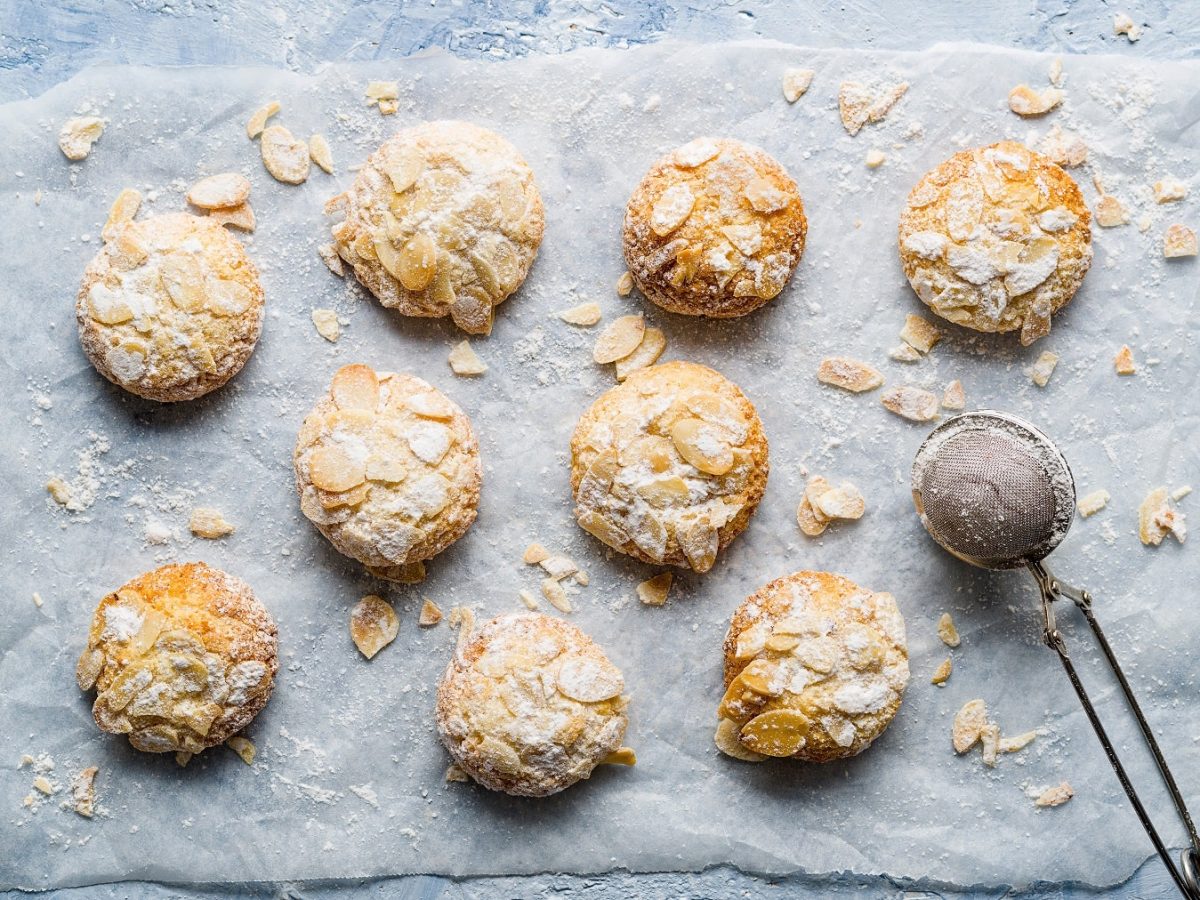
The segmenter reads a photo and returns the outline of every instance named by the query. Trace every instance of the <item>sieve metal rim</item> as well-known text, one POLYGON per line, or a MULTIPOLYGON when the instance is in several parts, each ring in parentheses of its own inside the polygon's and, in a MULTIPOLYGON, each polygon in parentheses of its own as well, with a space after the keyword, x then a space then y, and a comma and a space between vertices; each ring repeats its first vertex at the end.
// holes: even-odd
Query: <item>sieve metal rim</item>
POLYGON ((911 491, 916 509, 927 532, 942 548, 964 562, 984 569, 1015 569, 1043 559, 1061 544, 1074 518, 1076 499, 1074 476, 1066 459, 1053 441, 1038 427, 1016 415, 991 409, 980 409, 954 416, 935 428, 925 439, 915 455, 910 474, 911 491), (1060 466, 1067 478, 1049 478, 1055 497, 1055 526, 1048 537, 1035 551, 1010 560, 986 562, 958 551, 944 543, 935 532, 925 514, 921 489, 926 469, 946 441, 966 431, 987 431, 999 429, 1021 440, 1032 444, 1045 451, 1051 461, 1060 466))

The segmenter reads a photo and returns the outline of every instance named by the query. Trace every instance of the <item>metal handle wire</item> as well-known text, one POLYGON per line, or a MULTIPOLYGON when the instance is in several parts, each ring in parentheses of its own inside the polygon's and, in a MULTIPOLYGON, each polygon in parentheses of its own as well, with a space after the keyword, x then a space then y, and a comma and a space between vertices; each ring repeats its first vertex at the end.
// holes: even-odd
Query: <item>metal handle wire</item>
POLYGON ((1067 585, 1055 579, 1041 562, 1029 562, 1028 568, 1037 580, 1041 594, 1044 623, 1043 639, 1057 654, 1119 781, 1152 843, 1182 895, 1189 900, 1200 900, 1200 840, 1191 816, 1154 735, 1110 646, 1092 611, 1091 597, 1087 592, 1067 585), (1181 853, 1181 868, 1177 868, 1138 795, 1105 730, 1068 655, 1061 633, 1058 629, 1052 605, 1054 600, 1069 599, 1083 614, 1096 637, 1135 717, 1178 814, 1185 826, 1191 845, 1181 853))

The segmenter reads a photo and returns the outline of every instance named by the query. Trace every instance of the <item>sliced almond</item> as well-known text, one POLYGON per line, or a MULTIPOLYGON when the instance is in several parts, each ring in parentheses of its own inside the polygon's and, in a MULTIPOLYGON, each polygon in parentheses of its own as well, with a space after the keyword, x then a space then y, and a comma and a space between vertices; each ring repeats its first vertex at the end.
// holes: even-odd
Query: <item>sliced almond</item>
POLYGON ((817 507, 814 501, 820 494, 828 491, 831 487, 825 479, 819 476, 813 476, 809 480, 804 494, 797 509, 797 520, 802 532, 809 537, 815 537, 821 535, 827 527, 829 520, 817 507))
POLYGON ((601 761, 602 764, 612 764, 630 766, 636 765, 636 753, 632 748, 626 747, 621 747, 604 757, 601 761))
POLYGON ((198 507, 193 509, 189 521, 189 531, 198 537, 209 539, 217 539, 236 532, 236 526, 226 520, 219 510, 209 507, 198 507))
POLYGON ((571 613, 573 608, 563 586, 554 578, 545 578, 541 583, 541 590, 543 595, 555 608, 564 613, 571 613))
POLYGON ((310 136, 308 146, 310 159, 327 174, 333 174, 333 165, 332 152, 327 140, 322 134, 317 133, 310 136))
POLYGON ((1046 789, 1034 800, 1035 806, 1043 808, 1059 806, 1069 801, 1075 794, 1068 782, 1064 781, 1059 785, 1046 789))
POLYGON ((602 318, 601 308, 596 302, 582 304, 558 313, 558 318, 569 324, 582 327, 589 327, 598 323, 602 318))
POLYGON ((937 633, 940 640, 947 646, 953 648, 957 648, 960 644, 961 639, 951 615, 949 612, 942 614, 937 623, 937 633))
POLYGON ((398 83, 393 81, 372 81, 368 83, 365 92, 365 96, 369 105, 373 105, 385 100, 397 100, 399 96, 399 90, 398 83))
POLYGON ((948 656, 936 669, 930 679, 932 684, 940 686, 944 685, 950 678, 952 671, 952 661, 948 656))
POLYGON ((743 194, 754 211, 765 215, 779 211, 785 208, 790 201, 788 194, 779 188, 771 180, 760 176, 750 180, 743 189, 743 194))
POLYGON ((1049 351, 1043 351, 1031 369, 1030 374, 1031 379, 1038 387, 1045 387, 1053 373, 1059 361, 1059 355, 1049 351))
POLYGON ((889 358, 895 361, 907 363, 919 361, 922 357, 920 352, 910 345, 905 343, 893 348, 888 352, 889 358))
POLYGON ((1088 493, 1077 502, 1076 508, 1079 513, 1085 518, 1089 517, 1102 510, 1108 503, 1110 499, 1110 495, 1108 491, 1101 489, 1088 493))
POLYGON ((796 709, 780 708, 767 711, 755 717, 742 726, 740 737, 742 744, 752 751, 774 757, 787 757, 795 753, 805 745, 810 725, 809 719, 796 709))
MULTIPOLYGON (((370 367, 362 364, 352 364, 340 368, 333 377, 331 388, 331 395, 336 405, 342 410, 357 409, 374 411, 379 402, 379 386, 376 374, 370 367)), ((416 398, 409 398, 408 405, 415 410, 412 403, 416 398)))
POLYGON ((1023 749, 1035 740, 1038 735, 1037 730, 1033 730, 1011 737, 1001 737, 998 744, 998 750, 1002 753, 1006 753, 1017 752, 1023 749))
POLYGON ((471 781, 470 777, 461 767, 456 764, 451 764, 447 769, 444 776, 445 782, 468 783, 471 781))
POLYGON ((69 118, 64 124, 58 135, 58 143, 61 151, 70 161, 81 161, 89 155, 92 145, 101 137, 105 127, 104 119, 92 116, 69 118))
POLYGON ((672 584, 673 576, 668 570, 638 584, 636 590, 638 598, 643 604, 653 606, 662 606, 666 602, 672 584))
POLYGON ((878 370, 866 363, 847 357, 828 357, 821 360, 816 376, 820 382, 857 393, 875 389, 884 383, 884 377, 878 370))
POLYGON ((858 520, 865 513, 865 501, 860 491, 853 484, 843 483, 842 485, 819 494, 816 499, 815 506, 820 513, 828 519, 858 520))
POLYGON ((593 351, 593 360, 599 364, 612 363, 634 352, 642 342, 646 330, 644 318, 640 315, 628 315, 616 319, 599 335, 593 351))
POLYGON ((903 82, 890 84, 870 84, 848 81, 840 83, 838 98, 839 114, 845 130, 852 136, 856 135, 865 125, 881 121, 895 104, 901 99, 908 89, 908 84, 903 82))
POLYGON ((1140 39, 1141 33, 1141 29, 1127 13, 1118 13, 1114 16, 1113 27, 1113 31, 1115 35, 1125 35, 1130 43, 1135 42, 1140 39))
POLYGON ((1115 196, 1108 194, 1103 194, 1097 199, 1094 209, 1096 223, 1102 227, 1116 227, 1127 223, 1127 216, 1123 205, 1115 196))
POLYGON ((623 381, 634 372, 654 364, 662 354, 666 347, 665 335, 660 329, 649 327, 645 329, 641 342, 631 353, 615 361, 615 372, 618 382, 623 381))
POLYGON ((961 754, 972 748, 980 740, 983 729, 988 725, 986 707, 984 701, 979 698, 968 702, 959 710, 954 719, 952 731, 952 741, 955 752, 961 754))
POLYGON ((918 315, 908 314, 904 326, 899 334, 903 341, 922 353, 928 353, 942 337, 941 331, 932 323, 918 315))
POLYGON ((437 248, 432 238, 426 232, 418 232, 409 240, 399 252, 396 264, 396 276, 403 286, 410 291, 422 291, 432 283, 436 274, 438 263, 437 248))
POLYGON ((465 377, 483 375, 489 368, 475 352, 467 340, 463 340, 452 349, 448 357, 448 362, 454 374, 465 377))
POLYGON ((815 74, 814 70, 790 67, 784 70, 782 81, 782 89, 787 103, 794 103, 807 92, 815 74))
POLYGON ((538 609, 538 604, 536 599, 530 591, 522 589, 518 593, 520 599, 527 609, 534 610, 538 609))
POLYGON ((321 308, 312 310, 311 319, 319 335, 326 340, 335 344, 340 338, 340 325, 336 312, 330 309, 321 308))
POLYGON ((588 703, 600 702, 620 695, 624 688, 624 680, 619 670, 606 659, 575 655, 567 658, 558 671, 556 684, 558 689, 563 695, 579 702, 588 703))
POLYGON ((255 139, 262 133, 268 120, 279 112, 281 108, 279 102, 273 101, 254 112, 246 124, 246 132, 249 139, 255 139))
POLYGON ((310 158, 307 144, 297 139, 285 127, 276 125, 267 128, 261 133, 260 150, 265 168, 278 181, 290 184, 301 184, 307 179, 310 168, 310 158))
POLYGON ((95 779, 99 769, 95 765, 81 770, 72 780, 71 785, 73 809, 77 814, 86 818, 93 818, 96 798, 95 779))
POLYGON ((187 193, 187 200, 194 206, 207 210, 234 207, 244 203, 249 196, 251 188, 249 180, 239 173, 223 173, 204 178, 194 184, 187 193))
POLYGON ((965 392, 960 380, 953 380, 947 386, 943 394, 941 404, 943 409, 954 410, 962 410, 966 404, 965 392))
POLYGON ((530 544, 523 553, 523 562, 531 565, 538 564, 547 559, 551 556, 550 552, 540 544, 535 542, 530 544))
POLYGON ((619 278, 616 284, 616 291, 619 296, 624 297, 628 296, 632 292, 634 285, 633 275, 628 271, 625 271, 619 278))
POLYGON ((133 220, 142 202, 142 194, 135 189, 128 188, 122 190, 110 208, 109 214, 101 233, 102 239, 106 242, 113 240, 126 224, 133 220))
POLYGON ((441 610, 434 602, 427 598, 423 598, 423 602, 419 614, 418 624, 422 627, 430 627, 439 623, 443 619, 443 614, 441 610))
POLYGON ((720 542, 719 530, 710 523, 702 520, 694 523, 677 535, 681 549, 693 571, 702 574, 710 570, 715 562, 720 542))
POLYGON ((538 565, 552 578, 560 581, 565 578, 574 574, 579 570, 575 562, 565 555, 557 554, 551 554, 538 561, 538 565))
POLYGON ((715 743, 719 751, 733 758, 749 762, 760 762, 766 760, 767 756, 751 751, 739 741, 740 727, 735 721, 723 718, 718 723, 714 737, 715 743))
POLYGON ((1163 254, 1165 258, 1176 258, 1196 256, 1198 252, 1198 242, 1196 232, 1184 225, 1178 223, 1170 225, 1164 234, 1163 254))
POLYGON ((1168 505, 1168 493, 1166 487, 1160 487, 1149 492, 1140 505, 1138 510, 1139 526, 1139 538, 1143 544, 1158 546, 1169 531, 1158 521, 1160 512, 1168 505))
POLYGON ((344 277, 345 273, 344 265, 335 245, 331 244, 326 244, 318 247, 318 254, 330 272, 339 277, 344 277))
POLYGON ((1000 737, 1000 731, 999 726, 990 722, 980 730, 980 737, 982 752, 982 759, 985 765, 989 767, 996 766, 1000 737))
POLYGON ((1128 345, 1123 345, 1114 359, 1114 363, 1115 369, 1118 375, 1131 375, 1136 374, 1137 369, 1133 357, 1132 352, 1128 345))
POLYGON ((672 428, 670 436, 677 451, 688 463, 703 473, 719 476, 724 474, 732 468, 734 460, 732 448, 725 438, 722 430, 700 419, 688 417, 677 421, 672 428))
POLYGON ((377 595, 369 595, 361 599, 352 609, 350 619, 350 633, 353 641, 359 650, 367 659, 371 659, 384 647, 393 641, 398 634, 399 622, 392 605, 377 595))
POLYGON ((1188 193, 1188 185, 1177 178, 1167 177, 1153 183, 1153 190, 1155 201, 1160 204, 1168 203, 1185 199, 1188 193))
POLYGON ((1047 113, 1061 103, 1065 95, 1063 91, 1053 87, 1046 88, 1039 92, 1024 83, 1011 89, 1008 98, 1009 108, 1015 113, 1023 117, 1039 116, 1047 113))
POLYGON ((246 765, 252 765, 256 755, 256 747, 250 740, 243 736, 236 735, 227 739, 226 743, 243 761, 246 765))
POLYGON ((229 226, 247 233, 253 233, 256 228, 256 217, 248 201, 233 207, 209 210, 207 214, 208 218, 224 226, 229 226))
POLYGON ((656 200, 651 210, 650 221, 651 230, 660 237, 664 237, 679 227, 690 215, 695 203, 695 197, 688 184, 671 184, 656 200))
POLYGON ((365 463, 353 459, 337 446, 323 446, 313 451, 309 459, 309 472, 312 483, 319 489, 332 492, 347 491, 363 483, 366 477, 365 463))
POLYGON ((914 422, 927 422, 937 417, 939 405, 937 396, 928 391, 907 385, 890 388, 881 397, 881 401, 885 408, 897 415, 914 422))

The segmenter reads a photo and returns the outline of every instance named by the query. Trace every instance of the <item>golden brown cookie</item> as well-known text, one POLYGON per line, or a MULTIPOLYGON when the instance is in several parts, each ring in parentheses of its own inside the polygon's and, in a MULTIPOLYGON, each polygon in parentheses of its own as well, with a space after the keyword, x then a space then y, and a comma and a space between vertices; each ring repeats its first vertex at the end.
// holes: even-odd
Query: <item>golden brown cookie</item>
POLYGON ((603 394, 579 420, 571 441, 571 482, 579 525, 608 545, 645 562, 691 567, 696 573, 710 570, 719 552, 743 531, 763 495, 768 475, 768 444, 755 408, 737 386, 715 371, 701 365, 676 361, 635 371, 625 382, 603 394))
POLYGON ((497 617, 462 639, 438 689, 436 713, 439 736, 459 766, 477 782, 491 789, 522 796, 547 796, 589 777, 595 767, 606 761, 632 762, 629 752, 614 760, 628 724, 623 676, 596 644, 575 625, 538 613, 515 613, 497 617))
POLYGON ((1016 142, 1006 141, 960 152, 927 173, 911 192, 899 223, 899 249, 904 272, 918 297, 943 318, 980 332, 1021 331, 1021 344, 1028 345, 1049 333, 1052 314, 1067 305, 1079 287, 1092 261, 1090 213, 1075 182, 1064 170, 1048 158, 1016 142))
POLYGON ((165 402, 193 399, 221 387, 245 365, 260 335, 263 313, 263 294, 256 271, 239 241, 213 220, 184 213, 170 213, 118 225, 106 238, 105 246, 87 266, 77 300, 76 313, 82 347, 95 368, 111 382, 139 396, 165 402))
POLYGON ((379 577, 402 581, 420 580, 421 564, 460 539, 476 517, 481 481, 479 450, 469 419, 457 405, 427 382, 408 374, 377 373, 364 364, 353 364, 336 371, 329 390, 303 421, 294 454, 294 467, 302 511, 340 552, 358 560, 379 577))
POLYGON ((94 615, 87 644, 77 665, 77 681, 82 691, 97 690, 93 711, 96 724, 107 733, 127 734, 133 747, 146 752, 196 752, 221 743, 248 725, 269 700, 277 667, 277 631, 273 619, 244 581, 201 563, 171 564, 142 575, 102 599, 94 615))
POLYGON ((859 754, 888 727, 900 706, 909 675, 904 621, 892 595, 865 590, 843 576, 822 572, 802 571, 774 580, 747 598, 735 612, 724 643, 724 680, 727 689, 719 708, 718 746, 728 754, 754 761, 770 755, 822 762, 859 754))
POLYGON ((414 317, 449 317, 466 332, 490 333, 495 308, 522 284, 537 253, 544 229, 543 207, 532 172, 515 147, 491 130, 461 121, 433 121, 397 133, 368 158, 344 198, 345 219, 331 230, 337 250, 359 279, 385 306, 414 317))
POLYGON ((697 138, 656 161, 629 198, 622 233, 627 266, 640 290, 652 301, 670 312, 727 319, 745 315, 777 296, 785 286, 803 253, 807 223, 797 185, 777 161, 760 149, 736 140, 697 138))

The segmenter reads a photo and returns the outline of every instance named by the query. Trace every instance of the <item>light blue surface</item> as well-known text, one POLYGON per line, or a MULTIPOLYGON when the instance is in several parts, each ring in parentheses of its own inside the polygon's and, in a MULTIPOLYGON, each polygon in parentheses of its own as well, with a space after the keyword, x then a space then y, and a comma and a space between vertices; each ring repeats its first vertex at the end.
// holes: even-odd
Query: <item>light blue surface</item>
MULTIPOLYGON (((256 0, 142 0, 53 3, 0 1, 0 102, 37 94, 86 66, 109 63, 180 64, 264 64, 309 72, 331 61, 390 59, 438 46, 468 58, 560 52, 583 46, 619 46, 669 37, 702 41, 766 37, 803 45, 916 49, 945 41, 977 41, 1038 50, 1082 53, 1103 51, 1154 58, 1200 57, 1200 3, 1143 2, 1119 7, 1144 25, 1144 36, 1136 46, 1112 34, 1112 17, 1118 7, 1099 0, 1060 2, 1005 0, 983 3, 854 0, 801 3, 670 2, 522 0, 511 2, 455 2, 256 0)), ((62 898, 273 897, 344 898, 621 897, 748 897, 763 896, 862 898, 990 897, 1075 898, 1099 895, 1092 891, 1057 884, 1014 894, 1001 887, 966 890, 855 877, 762 879, 723 867, 692 874, 575 876, 549 875, 452 881, 427 875, 358 884, 220 886, 179 888, 141 883, 50 892, 62 898)), ((1151 860, 1129 882, 1105 896, 1151 898, 1175 896, 1159 863, 1151 860)))

